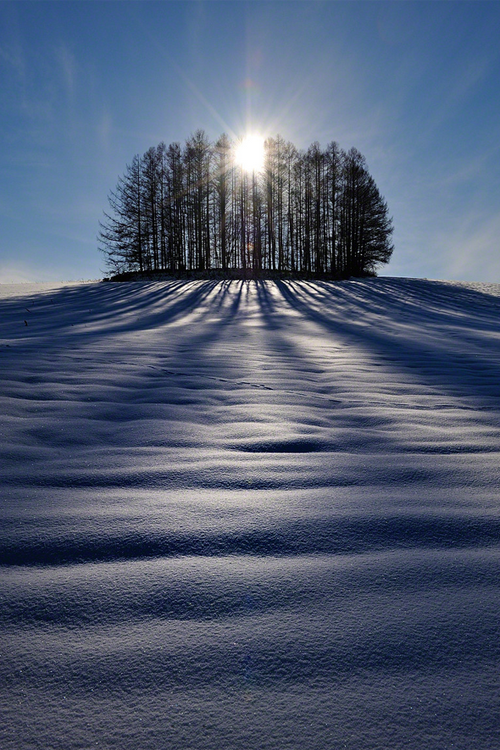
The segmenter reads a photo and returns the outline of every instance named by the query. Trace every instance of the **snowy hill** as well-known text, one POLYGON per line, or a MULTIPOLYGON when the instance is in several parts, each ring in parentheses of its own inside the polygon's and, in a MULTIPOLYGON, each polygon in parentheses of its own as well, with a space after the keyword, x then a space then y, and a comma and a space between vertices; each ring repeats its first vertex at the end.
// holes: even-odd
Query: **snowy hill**
POLYGON ((234 750, 403 750, 489 750, 500 747, 499 697, 500 451, 500 285, 382 278, 335 283, 187 281, 0 286, 0 577, 2 658, 0 746, 5 750, 31 749, 234 750))

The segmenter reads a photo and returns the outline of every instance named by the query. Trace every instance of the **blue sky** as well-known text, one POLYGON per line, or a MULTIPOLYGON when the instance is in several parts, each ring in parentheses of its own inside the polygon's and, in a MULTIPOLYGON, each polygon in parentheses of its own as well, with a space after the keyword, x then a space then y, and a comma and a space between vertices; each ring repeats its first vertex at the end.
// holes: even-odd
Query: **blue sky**
POLYGON ((300 147, 337 140, 345 150, 355 145, 363 154, 394 219, 394 256, 382 275, 500 282, 500 2, 469 2, 356 2, 240 2, 54 1, 0 2, 0 221, 0 281, 91 279, 102 276, 103 260, 97 250, 96 234, 109 193, 133 156, 160 142, 184 141, 195 129, 203 128, 212 139, 224 131, 236 138, 252 127, 266 135, 280 133, 300 147))

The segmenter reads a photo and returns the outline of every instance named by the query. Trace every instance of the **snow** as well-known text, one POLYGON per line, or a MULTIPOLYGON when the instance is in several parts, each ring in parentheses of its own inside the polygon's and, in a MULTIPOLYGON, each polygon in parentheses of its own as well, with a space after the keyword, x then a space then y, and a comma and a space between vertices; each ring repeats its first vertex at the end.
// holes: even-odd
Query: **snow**
POLYGON ((181 750, 338 750, 489 750, 500 747, 499 684, 500 285, 380 278, 337 283, 205 281, 0 285, 1 616, 0 745, 4 750, 176 749, 181 750))

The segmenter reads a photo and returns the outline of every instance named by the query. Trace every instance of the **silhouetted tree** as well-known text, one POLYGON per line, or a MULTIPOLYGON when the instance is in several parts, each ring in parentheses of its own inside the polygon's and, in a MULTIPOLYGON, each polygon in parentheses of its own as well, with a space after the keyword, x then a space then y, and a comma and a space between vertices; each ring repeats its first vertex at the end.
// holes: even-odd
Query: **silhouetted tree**
POLYGON ((225 272, 229 266, 228 251, 228 216, 230 209, 230 178, 229 173, 231 166, 231 143, 227 135, 223 134, 216 143, 214 149, 214 170, 213 185, 215 194, 214 211, 214 240, 213 245, 216 261, 220 258, 221 267, 225 272))
POLYGON ((325 216, 325 230, 327 249, 328 266, 331 274, 335 275, 339 266, 338 261, 339 215, 341 190, 342 186, 342 170, 343 154, 336 142, 331 142, 327 147, 325 153, 325 199, 324 204, 325 216))
POLYGON ((388 262, 393 251, 391 240, 393 228, 387 205, 368 170, 365 158, 353 147, 346 153, 333 141, 323 151, 317 142, 301 153, 279 135, 266 140, 264 165, 261 172, 248 173, 236 165, 233 156, 234 146, 225 133, 212 145, 203 130, 197 130, 182 147, 177 143, 152 147, 141 157, 135 156, 109 197, 110 210, 100 224, 99 245, 108 266, 115 273, 127 270, 183 272, 221 268, 223 272, 237 270, 259 276, 263 271, 337 277, 374 273, 379 265, 388 262))
POLYGON ((145 270, 144 256, 145 254, 143 229, 144 223, 143 215, 142 170, 140 157, 136 155, 127 167, 124 176, 119 178, 116 189, 110 193, 108 198, 112 214, 104 213, 105 221, 101 223, 98 238, 101 250, 105 253, 107 265, 116 273, 126 270, 145 270))
POLYGON ((184 187, 184 165, 181 147, 179 143, 173 143, 167 148, 165 162, 165 192, 167 239, 166 239, 168 263, 166 267, 171 271, 178 271, 186 269, 185 248, 185 224, 184 187))

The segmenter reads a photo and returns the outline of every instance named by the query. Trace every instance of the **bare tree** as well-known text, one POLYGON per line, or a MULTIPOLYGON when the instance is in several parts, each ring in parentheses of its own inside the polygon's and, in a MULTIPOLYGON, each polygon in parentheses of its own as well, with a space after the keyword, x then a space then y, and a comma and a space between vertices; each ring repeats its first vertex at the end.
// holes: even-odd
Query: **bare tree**
POLYGON ((387 205, 368 170, 365 158, 353 147, 346 153, 333 141, 324 150, 315 142, 303 153, 279 136, 266 140, 263 172, 249 173, 234 163, 232 142, 224 134, 212 145, 203 130, 197 130, 186 142, 183 149, 178 143, 148 149, 143 157, 135 156, 109 197, 110 209, 100 224, 99 243, 109 268, 115 272, 130 270, 206 271, 214 267, 256 276, 269 272, 296 273, 336 278, 374 273, 379 265, 388 262, 393 251, 391 240, 393 228, 387 205))
POLYGON ((110 192, 108 199, 110 205, 111 213, 104 212, 104 221, 100 223, 100 228, 98 236, 99 248, 105 255, 108 267, 117 274, 126 270, 134 270, 145 271, 143 228, 143 208, 141 159, 137 154, 127 167, 124 176, 119 178, 116 189, 110 192))

